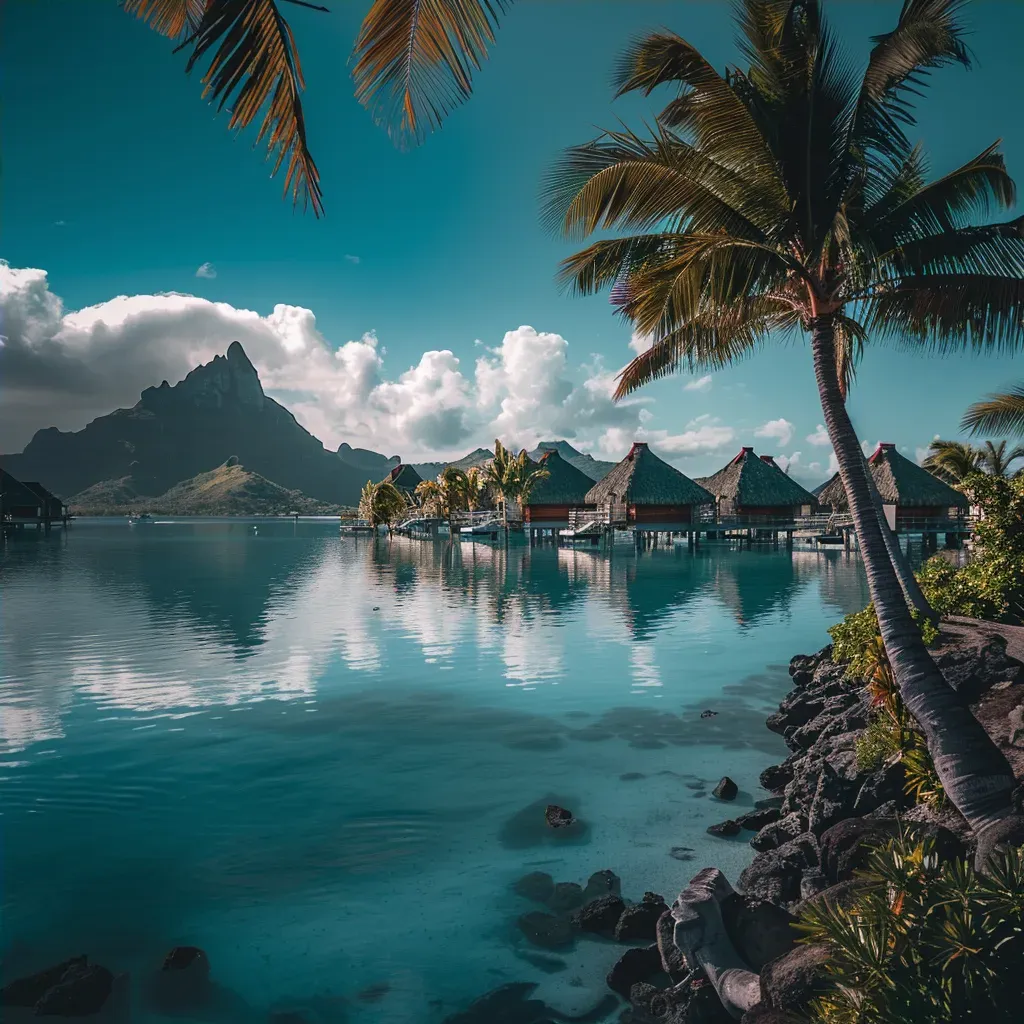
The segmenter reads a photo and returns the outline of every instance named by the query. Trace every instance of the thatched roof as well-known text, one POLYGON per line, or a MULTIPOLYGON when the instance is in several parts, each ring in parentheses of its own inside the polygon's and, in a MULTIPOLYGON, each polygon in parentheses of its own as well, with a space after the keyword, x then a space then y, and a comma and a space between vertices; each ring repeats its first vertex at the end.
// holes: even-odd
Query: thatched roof
POLYGON ((730 499, 738 506, 763 507, 791 507, 799 505, 816 505, 815 497, 792 479, 776 464, 771 456, 757 456, 752 447, 744 447, 736 457, 715 475, 695 480, 716 497, 730 499))
POLYGON ((422 482, 422 478, 412 465, 406 464, 399 464, 393 468, 385 479, 391 482, 395 487, 404 492, 413 493, 418 484, 422 482))
POLYGON ((28 506, 37 507, 44 502, 41 496, 5 471, 0 468, 0 498, 5 506, 28 506))
POLYGON ((645 442, 634 442, 628 455, 587 492, 586 503, 600 504, 611 501, 642 505, 692 505, 713 504, 714 498, 708 491, 653 454, 645 442))
POLYGON ((549 476, 538 482, 531 492, 528 501, 529 506, 548 505, 584 505, 587 493, 594 485, 594 481, 580 470, 561 457, 558 450, 546 450, 535 465, 531 460, 531 466, 548 470, 549 476))
MULTIPOLYGON (((884 503, 907 507, 969 507, 969 501, 965 496, 898 452, 892 443, 880 444, 868 461, 874 481, 884 503)), ((845 491, 838 473, 818 492, 818 502, 843 511, 848 507, 845 491)))

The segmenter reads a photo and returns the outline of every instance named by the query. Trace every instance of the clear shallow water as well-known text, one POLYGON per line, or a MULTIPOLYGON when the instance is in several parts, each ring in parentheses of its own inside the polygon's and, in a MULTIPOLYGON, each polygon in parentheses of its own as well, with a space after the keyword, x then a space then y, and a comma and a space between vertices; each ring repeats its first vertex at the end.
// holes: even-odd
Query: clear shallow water
POLYGON ((433 1023, 499 983, 521 980, 598 988, 621 947, 588 941, 563 956, 568 968, 549 977, 526 960, 514 918, 533 907, 509 891, 513 880, 534 869, 582 884, 592 872, 611 867, 632 899, 651 888, 671 898, 700 866, 717 863, 734 879, 752 855, 744 840, 711 839, 705 827, 753 804, 759 771, 787 753, 763 723, 787 688, 788 658, 827 643, 825 627, 869 600, 858 561, 842 552, 674 548, 612 555, 550 548, 457 546, 339 537, 336 524, 231 520, 151 525, 77 522, 67 533, 15 538, 0 549, 0 825, 3 857, 0 947, 5 978, 80 952, 140 979, 177 943, 207 950, 216 980, 240 993, 261 1022, 271 1007, 303 1008, 319 1022, 433 1023), (590 828, 570 843, 543 825, 540 807, 550 801, 570 807, 590 828), (741 785, 736 805, 722 805, 706 794, 724 773, 741 785), (669 855, 679 845, 695 851, 687 864, 669 855))

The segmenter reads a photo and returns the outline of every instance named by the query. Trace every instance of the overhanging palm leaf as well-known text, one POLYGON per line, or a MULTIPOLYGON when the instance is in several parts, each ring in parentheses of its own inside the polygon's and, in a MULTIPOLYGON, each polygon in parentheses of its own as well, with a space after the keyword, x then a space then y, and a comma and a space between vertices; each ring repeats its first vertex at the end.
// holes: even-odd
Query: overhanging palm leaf
POLYGON ((376 120, 404 141, 419 141, 425 133, 439 127, 444 117, 471 94, 473 71, 479 69, 485 59, 501 14, 510 6, 512 0, 375 0, 363 23, 355 45, 353 76, 356 86, 356 98, 371 111, 376 120))
POLYGON ((971 445, 963 442, 937 439, 931 442, 926 456, 921 465, 925 469, 951 485, 959 485, 971 474, 978 471, 981 460, 982 453, 971 445))
POLYGON ((191 48, 185 71, 190 72, 207 56, 211 60, 203 79, 203 96, 230 110, 229 128, 242 132, 263 113, 255 142, 264 143, 273 162, 272 175, 285 166, 284 192, 319 216, 323 211, 319 173, 308 146, 301 96, 305 84, 293 34, 274 0, 125 0, 125 9, 148 22, 154 29, 173 37, 183 37, 177 49, 191 48))
POLYGON ((1024 382, 1006 392, 990 394, 986 399, 972 405, 963 418, 961 427, 973 433, 987 432, 994 434, 1015 434, 1024 436, 1024 382))

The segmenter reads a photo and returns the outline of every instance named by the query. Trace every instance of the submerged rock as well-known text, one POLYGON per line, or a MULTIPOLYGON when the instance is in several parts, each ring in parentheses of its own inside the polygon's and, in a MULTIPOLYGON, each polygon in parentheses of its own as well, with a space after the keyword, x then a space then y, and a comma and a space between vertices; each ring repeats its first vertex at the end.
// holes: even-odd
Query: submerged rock
POLYGON ((513 886, 514 891, 519 895, 527 899, 541 903, 547 903, 551 898, 555 890, 555 884, 551 875, 545 872, 538 871, 529 873, 516 881, 513 886))
POLYGON ((555 829, 564 828, 572 825, 576 822, 573 814, 565 808, 552 804, 545 807, 545 820, 548 826, 555 829))
POLYGON ((547 1010, 542 1000, 531 998, 537 987, 535 983, 520 982, 503 985, 473 1002, 466 1010, 445 1017, 442 1024, 536 1024, 547 1019, 547 1010))
POLYGON ((87 965, 87 956, 84 955, 67 960, 29 976, 14 980, 0 989, 0 1005, 14 1007, 33 1007, 54 985, 58 984, 67 972, 87 965))
POLYGON ((584 902, 584 889, 576 883, 568 882, 556 884, 548 902, 551 909, 557 912, 568 912, 581 906, 584 902))
POLYGON ((741 832, 742 827, 738 821, 729 819, 722 822, 709 826, 706 830, 708 834, 718 837, 731 837, 737 835, 741 832))
POLYGON ((572 945, 574 938, 573 928, 568 920, 540 911, 533 911, 518 918, 517 923, 520 930, 531 943, 545 949, 563 949, 572 945))
POLYGON ((722 778, 713 791, 713 795, 717 798, 723 800, 734 800, 738 794, 738 787, 736 783, 727 776, 722 778))
POLYGON ((112 992, 114 977, 111 971, 102 966, 79 963, 69 967, 58 982, 40 997, 35 1004, 35 1016, 48 1016, 81 1017, 98 1013, 105 1005, 112 992))
POLYGON ((610 893, 621 894, 621 879, 608 868, 594 873, 590 876, 584 891, 584 901, 588 902, 600 896, 610 893))

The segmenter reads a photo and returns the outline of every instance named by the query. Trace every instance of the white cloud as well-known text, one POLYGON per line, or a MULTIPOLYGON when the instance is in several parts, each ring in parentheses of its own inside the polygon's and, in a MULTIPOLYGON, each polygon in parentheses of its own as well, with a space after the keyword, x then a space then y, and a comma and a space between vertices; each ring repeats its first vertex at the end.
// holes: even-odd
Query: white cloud
POLYGON ((217 277, 217 273, 216 269, 212 263, 207 261, 200 265, 195 272, 195 277, 203 279, 212 279, 217 277))
POLYGON ((690 381, 684 385, 684 390, 689 391, 708 392, 712 386, 712 375, 706 375, 696 380, 690 381))
POLYGON ((829 459, 827 473, 831 476, 835 475, 839 470, 838 460, 833 450, 829 454, 829 459))
POLYGON ((345 254, 344 259, 349 262, 355 264, 361 264, 361 259, 359 256, 350 254, 345 254))
MULTIPOLYGON (((19 451, 40 426, 79 429, 95 416, 135 404, 142 389, 166 380, 173 383, 238 339, 256 367, 267 392, 285 403, 305 427, 332 449, 342 441, 414 458, 463 453, 459 449, 501 436, 508 444, 531 446, 546 437, 565 437, 581 448, 621 456, 652 416, 644 400, 612 401, 616 377, 596 360, 588 367, 571 366, 566 338, 526 326, 509 331, 495 348, 485 347, 469 368, 449 348, 424 352, 416 363, 396 376, 385 373, 385 350, 372 333, 334 348, 320 333, 312 310, 278 303, 268 315, 185 294, 120 296, 70 313, 49 287, 45 271, 12 268, 0 261, 0 315, 8 340, 0 349, 0 377, 4 382, 4 401, 0 406, 0 451, 19 451)), ((717 426, 676 435, 651 430, 650 437, 664 438, 669 452, 712 450, 732 430, 717 426)))
POLYGON ((794 425, 782 417, 765 423, 754 431, 754 436, 762 438, 769 438, 777 440, 780 446, 788 445, 793 435, 794 425))
POLYGON ((66 226, 66 221, 62 220, 63 219, 59 219, 54 222, 54 226, 58 226, 61 227, 66 226))
POLYGON ((634 332, 628 344, 629 348, 639 355, 647 351, 652 347, 654 339, 652 335, 634 332))
POLYGON ((826 446, 831 444, 826 428, 822 424, 818 424, 814 432, 806 437, 806 441, 811 444, 817 446, 826 446))
POLYGON ((801 451, 795 451, 790 456, 780 455, 775 458, 776 464, 785 471, 793 472, 804 469, 801 463, 801 451))

